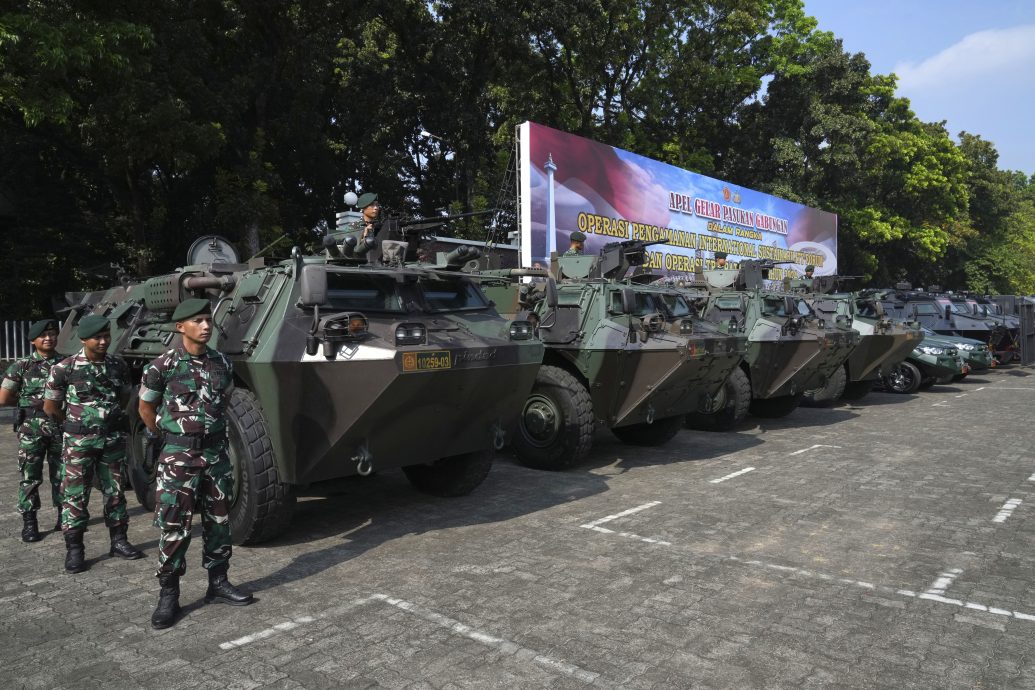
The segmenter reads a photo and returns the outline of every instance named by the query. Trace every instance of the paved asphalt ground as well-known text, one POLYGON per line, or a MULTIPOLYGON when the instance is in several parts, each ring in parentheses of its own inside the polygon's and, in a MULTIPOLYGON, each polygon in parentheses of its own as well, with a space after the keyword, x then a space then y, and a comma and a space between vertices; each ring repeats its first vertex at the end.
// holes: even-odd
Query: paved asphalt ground
POLYGON ((35 545, 17 539, 15 436, 0 432, 0 680, 4 688, 160 688, 343 687, 433 688, 726 687, 1035 687, 1035 369, 1013 367, 906 397, 875 392, 857 404, 825 409, 800 409, 785 419, 752 423, 734 434, 683 432, 661 449, 624 446, 603 431, 587 464, 568 473, 537 473, 501 456, 486 483, 469 498, 435 499, 413 492, 399 471, 340 482, 300 502, 290 534, 272 544, 234 550, 231 580, 255 592, 259 602, 246 608, 202 604, 205 582, 197 536, 183 585, 184 618, 169 631, 152 631, 148 621, 156 601, 156 530, 132 498, 130 538, 148 552, 148 560, 126 562, 109 558, 97 491, 90 505, 96 514, 86 538, 90 570, 75 576, 63 573, 63 539, 54 532, 35 545))

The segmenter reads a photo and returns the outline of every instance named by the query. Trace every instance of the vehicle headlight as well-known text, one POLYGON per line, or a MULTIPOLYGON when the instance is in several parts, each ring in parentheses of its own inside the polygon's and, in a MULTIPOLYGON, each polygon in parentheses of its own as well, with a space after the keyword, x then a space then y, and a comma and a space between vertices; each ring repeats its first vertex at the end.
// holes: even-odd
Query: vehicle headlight
POLYGON ((510 323, 509 333, 511 340, 527 340, 532 338, 534 331, 532 323, 526 320, 517 320, 510 323))
POLYGON ((934 355, 942 355, 946 353, 946 349, 942 347, 933 346, 929 345, 922 345, 916 349, 923 354, 934 355))
POLYGON ((417 345, 426 343, 426 327, 421 323, 405 323, 397 325, 395 333, 396 346, 411 345, 417 345))
POLYGON ((680 334, 691 334, 694 332, 694 328, 693 323, 691 319, 684 319, 680 321, 679 330, 680 334))
POLYGON ((977 349, 977 346, 970 344, 963 343, 957 345, 957 349, 962 351, 966 351, 968 352, 977 349))

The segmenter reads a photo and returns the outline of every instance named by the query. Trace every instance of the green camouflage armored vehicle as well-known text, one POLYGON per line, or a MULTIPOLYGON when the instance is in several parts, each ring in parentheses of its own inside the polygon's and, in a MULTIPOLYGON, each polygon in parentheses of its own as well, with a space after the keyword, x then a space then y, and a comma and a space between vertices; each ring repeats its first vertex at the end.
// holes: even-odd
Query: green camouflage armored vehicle
POLYGON ((589 451, 597 424, 607 428, 623 442, 641 445, 660 445, 672 439, 684 425, 684 415, 713 397, 744 355, 745 337, 738 333, 727 334, 696 317, 686 299, 673 288, 648 284, 661 276, 626 276, 630 267, 643 265, 646 244, 635 240, 607 244, 597 256, 566 256, 558 259, 554 268, 557 283, 543 271, 520 269, 481 276, 487 293, 499 304, 500 310, 518 320, 531 319, 547 348, 543 366, 511 437, 514 450, 523 465, 556 471, 577 464, 589 451))
POLYGON ((865 396, 883 376, 891 373, 894 368, 906 358, 924 337, 917 329, 905 323, 892 320, 885 315, 882 303, 872 296, 833 292, 839 280, 837 276, 826 276, 808 281, 793 281, 790 287, 793 291, 802 292, 815 311, 826 321, 846 324, 861 335, 859 342, 845 361, 841 371, 836 371, 830 376, 826 386, 805 391, 803 402, 812 405, 831 404, 839 399, 858 400, 865 396))
MULTIPOLYGON (((78 320, 88 314, 106 315, 112 322, 111 353, 124 357, 137 374, 153 358, 179 342, 169 315, 184 298, 199 297, 211 300, 215 333, 211 345, 231 357, 236 384, 228 408, 230 453, 236 479, 231 514, 233 536, 237 543, 257 543, 276 537, 289 523, 297 489, 310 483, 401 467, 415 488, 437 495, 462 495, 475 489, 488 474, 494 454, 529 394, 543 358, 543 345, 532 337, 531 325, 502 318, 473 279, 457 270, 474 256, 470 250, 438 266, 406 264, 407 242, 388 240, 379 232, 356 243, 343 234, 328 236, 325 255, 305 256, 296 248, 291 259, 266 266, 262 259, 239 263, 217 237, 207 239, 220 261, 195 262, 175 272, 97 292, 75 295, 60 337, 63 351, 75 351, 79 341, 71 342, 78 320)), ((131 419, 129 460, 133 485, 142 503, 152 507, 155 469, 146 458, 135 393, 127 411, 131 419)))
POLYGON ((744 260, 739 270, 716 270, 703 272, 708 289, 690 288, 685 293, 698 307, 703 318, 715 324, 726 333, 746 333, 748 340, 747 353, 743 363, 732 374, 718 396, 687 416, 687 423, 691 428, 709 430, 727 430, 743 420, 749 412, 755 416, 773 418, 785 416, 797 408, 806 390, 824 386, 832 376, 836 376, 860 338, 847 324, 823 319, 814 312, 800 294, 766 289, 765 282, 774 262, 766 260, 744 260))

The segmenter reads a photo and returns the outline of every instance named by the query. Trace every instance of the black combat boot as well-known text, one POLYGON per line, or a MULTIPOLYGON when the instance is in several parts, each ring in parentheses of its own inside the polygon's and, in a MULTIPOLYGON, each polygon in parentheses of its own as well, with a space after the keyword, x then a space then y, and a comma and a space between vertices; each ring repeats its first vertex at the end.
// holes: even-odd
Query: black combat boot
POLYGON ((160 597, 156 608, 152 615, 151 622, 153 629, 164 629, 173 625, 180 611, 179 602, 180 591, 179 586, 179 576, 174 574, 159 575, 159 582, 161 586, 160 597))
POLYGON ((64 536, 66 544, 66 549, 65 568, 68 573, 79 573, 86 570, 85 557, 83 542, 83 530, 70 530, 65 532, 64 536))
POLYGON ((229 582, 227 576, 227 565, 222 565, 209 570, 209 585, 204 599, 205 603, 219 602, 237 606, 243 606, 251 604, 254 600, 251 594, 243 592, 229 582))
POLYGON ((127 539, 127 525, 123 524, 109 528, 111 543, 110 555, 119 557, 129 560, 136 560, 144 557, 143 553, 131 545, 127 539))
POLYGON ((39 542, 43 537, 39 534, 38 527, 37 516, 35 511, 23 513, 23 525, 21 533, 21 538, 23 542, 39 542))

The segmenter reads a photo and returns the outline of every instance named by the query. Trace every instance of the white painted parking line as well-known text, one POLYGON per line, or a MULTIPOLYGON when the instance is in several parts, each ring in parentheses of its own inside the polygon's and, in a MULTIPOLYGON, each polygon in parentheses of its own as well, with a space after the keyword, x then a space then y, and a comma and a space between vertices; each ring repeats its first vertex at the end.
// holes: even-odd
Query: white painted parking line
POLYGON ((965 394, 956 395, 955 397, 958 398, 966 397, 968 394, 965 393, 965 394))
POLYGON ((1001 508, 998 514, 991 520, 996 523, 1003 523, 1022 502, 1022 499, 1013 498, 1006 501, 1001 508))
POLYGON ((926 592, 920 593, 905 589, 898 589, 882 585, 876 585, 863 581, 837 577, 821 573, 817 573, 799 568, 768 563, 756 560, 748 560, 730 556, 727 560, 751 566, 790 573, 800 576, 844 583, 870 590, 970 609, 1030 622, 1035 622, 1035 615, 977 603, 948 598, 940 595, 926 592))
POLYGON ((600 679, 600 674, 585 670, 574 664, 538 652, 513 642, 476 629, 461 622, 404 600, 380 592, 358 599, 348 604, 330 609, 316 617, 304 616, 275 625, 262 631, 220 644, 220 649, 227 650, 273 636, 279 632, 292 630, 302 624, 344 613, 354 608, 373 602, 380 602, 402 610, 484 645, 497 648, 502 653, 523 660, 527 659, 554 672, 558 672, 588 684, 593 684, 599 687, 608 687, 612 685, 600 679))
POLYGON ((654 501, 619 513, 607 516, 581 526, 590 530, 598 525, 648 509, 660 504, 660 501, 654 501))
POLYGON ((948 571, 941 573, 931 586, 925 593, 929 595, 944 595, 946 591, 957 577, 962 573, 962 569, 949 569, 948 571))
POLYGON ((652 544, 671 546, 671 542, 642 536, 627 532, 613 530, 599 526, 605 523, 623 517, 634 514, 653 507, 660 504, 660 501, 654 501, 622 512, 607 516, 586 524, 581 525, 580 527, 606 534, 612 534, 623 537, 637 540, 652 544))
POLYGON ((976 391, 974 392, 983 390, 986 388, 983 386, 981 387, 974 389, 976 391))
POLYGON ((227 650, 237 647, 243 646, 252 642, 270 637, 278 633, 291 630, 302 624, 313 622, 316 618, 309 616, 303 616, 293 620, 284 622, 250 635, 248 635, 226 642, 220 644, 220 649, 227 650))
POLYGON ((947 399, 946 401, 942 401, 937 403, 935 403, 931 406, 947 406, 948 402, 947 399))
POLYGON ((1016 390, 1035 391, 1035 388, 1029 387, 1005 387, 999 386, 1001 387, 997 387, 997 390, 1016 390))
POLYGON ((407 612, 481 644, 498 649, 501 652, 519 659, 530 659, 535 663, 552 671, 561 673, 585 683, 599 685, 600 674, 586 670, 574 664, 546 655, 513 642, 473 628, 461 622, 431 610, 424 609, 410 602, 383 594, 375 594, 372 598, 407 612))
POLYGON ((752 467, 748 467, 738 471, 719 478, 710 480, 710 483, 717 484, 736 477, 747 473, 756 469, 757 468, 752 467))
POLYGON ((789 453, 788 455, 792 456, 804 453, 819 448, 836 448, 840 449, 842 446, 833 445, 819 444, 815 444, 810 447, 789 453))
POLYGON ((1034 474, 1030 477, 1029 477, 1027 481, 1035 481, 1035 474, 1034 474))

